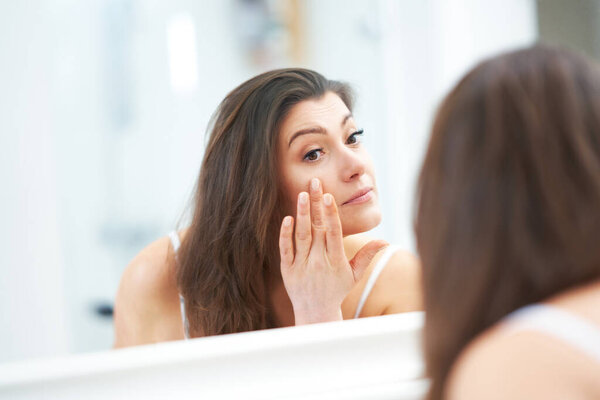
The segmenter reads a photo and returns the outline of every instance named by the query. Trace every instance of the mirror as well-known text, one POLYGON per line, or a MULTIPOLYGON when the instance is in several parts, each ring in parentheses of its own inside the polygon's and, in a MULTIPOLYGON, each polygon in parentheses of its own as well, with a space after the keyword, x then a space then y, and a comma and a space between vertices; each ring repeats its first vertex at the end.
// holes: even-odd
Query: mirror
POLYGON ((362 1, 236 0, 147 2, 132 0, 97 0, 86 2, 71 0, 34 1, 30 2, 3 2, 0 6, 0 80, 1 182, 4 189, 0 197, 2 228, 0 303, 3 327, 0 331, 0 363, 35 358, 110 349, 113 340, 112 307, 120 275, 133 256, 148 243, 170 232, 184 213, 202 157, 207 123, 220 100, 236 85, 261 71, 283 66, 305 66, 352 84, 357 93, 356 116, 371 133, 364 140, 375 161, 384 216, 376 236, 415 252, 411 218, 415 184, 433 113, 442 95, 466 69, 485 56, 542 39, 563 42, 597 56, 598 22, 592 19, 600 7, 596 1, 582 1, 567 5, 561 1, 493 0, 362 1))

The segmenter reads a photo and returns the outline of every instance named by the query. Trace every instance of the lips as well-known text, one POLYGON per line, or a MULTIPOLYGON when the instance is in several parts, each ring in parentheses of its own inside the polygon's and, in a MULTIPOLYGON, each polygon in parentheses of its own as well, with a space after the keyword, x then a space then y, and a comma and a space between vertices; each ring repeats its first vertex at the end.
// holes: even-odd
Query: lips
POLYGON ((348 200, 341 204, 343 205, 352 204, 357 204, 362 203, 368 201, 372 198, 373 192, 373 187, 369 187, 359 190, 348 200))

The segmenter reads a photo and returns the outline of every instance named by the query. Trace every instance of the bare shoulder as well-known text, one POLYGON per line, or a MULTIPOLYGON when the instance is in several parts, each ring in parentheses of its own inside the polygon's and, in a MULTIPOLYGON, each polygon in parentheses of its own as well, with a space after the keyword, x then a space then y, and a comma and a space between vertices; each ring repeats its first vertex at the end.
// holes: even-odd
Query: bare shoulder
POLYGON ((525 331, 506 333, 500 328, 493 328, 476 339, 461 353, 450 374, 447 384, 447 398, 451 400, 458 399, 529 399, 533 398, 556 399, 579 399, 592 398, 589 393, 590 385, 585 383, 587 371, 593 370, 593 361, 574 350, 568 345, 552 337, 533 331, 525 331))
POLYGON ((424 308, 423 304, 422 273, 421 265, 418 258, 413 254, 406 250, 397 250, 393 254, 381 273, 380 280, 380 290, 386 293, 393 294, 394 301, 389 304, 384 313, 389 314, 412 311, 422 311, 424 308))
MULTIPOLYGON (((361 316, 370 316, 423 310, 421 275, 421 268, 417 257, 405 250, 396 250, 381 271, 365 304, 361 316)), ((355 309, 368 281, 376 266, 380 261, 386 250, 382 249, 373 259, 361 281, 350 294, 348 303, 349 308, 355 309)), ((354 235, 344 239, 345 243, 346 253, 349 258, 353 257, 360 248, 373 239, 365 235, 354 235)))
POLYGON ((168 237, 162 237, 146 247, 139 253, 134 258, 127 267, 123 275, 124 282, 131 284, 134 289, 138 286, 143 289, 163 290, 169 279, 173 277, 172 273, 174 266, 174 253, 168 237))
POLYGON ((145 248, 132 260, 123 273, 117 293, 115 304, 115 347, 119 347, 165 340, 169 340, 174 334, 172 327, 180 330, 176 320, 181 321, 181 317, 176 313, 178 305, 177 287, 175 277, 175 259, 173 250, 168 237, 163 237, 150 244, 145 248))

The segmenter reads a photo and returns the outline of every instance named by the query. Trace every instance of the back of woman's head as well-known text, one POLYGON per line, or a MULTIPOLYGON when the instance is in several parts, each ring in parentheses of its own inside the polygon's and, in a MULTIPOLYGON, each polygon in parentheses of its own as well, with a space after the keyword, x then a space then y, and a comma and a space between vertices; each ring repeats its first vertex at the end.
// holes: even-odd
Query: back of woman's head
POLYGON ((497 57, 482 63, 466 75, 446 98, 438 111, 420 178, 415 227, 418 249, 423 263, 427 314, 425 332, 426 363, 432 382, 430 398, 440 398, 447 375, 459 352, 477 335, 519 307, 545 299, 566 289, 600 277, 600 253, 597 242, 600 237, 600 73, 595 66, 577 54, 552 47, 539 45, 497 57))
POLYGON ((277 140, 281 123, 291 108, 302 100, 317 99, 329 91, 336 93, 351 110, 351 95, 349 87, 337 81, 331 81, 311 70, 292 68, 266 72, 243 83, 227 95, 213 116, 210 135, 205 151, 195 194, 193 219, 178 255, 177 282, 181 293, 184 297, 191 334, 195 336, 237 332, 271 327, 266 284, 270 275, 279 273, 277 240, 279 227, 282 217, 277 158, 277 140))

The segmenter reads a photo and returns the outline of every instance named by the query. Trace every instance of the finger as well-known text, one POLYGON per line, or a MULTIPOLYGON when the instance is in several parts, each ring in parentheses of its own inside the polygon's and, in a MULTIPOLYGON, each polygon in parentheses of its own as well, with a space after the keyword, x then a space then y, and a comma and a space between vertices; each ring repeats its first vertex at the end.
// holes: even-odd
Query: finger
POLYGON ((282 270, 286 268, 290 268, 292 266, 294 258, 294 254, 292 237, 293 229, 293 217, 287 215, 283 220, 281 225, 279 242, 281 265, 282 270))
POLYGON ((323 195, 324 221, 326 229, 326 248, 330 259, 335 260, 336 263, 346 257, 345 255, 343 243, 343 236, 341 224, 336 204, 332 195, 328 193, 323 195))
POLYGON ((375 240, 369 242, 360 249, 352 259, 350 263, 354 273, 355 282, 360 280, 366 269, 379 250, 388 245, 388 243, 382 240, 375 240))
POLYGON ((323 197, 322 187, 320 182, 318 178, 312 178, 310 185, 310 206, 313 229, 318 232, 325 232, 324 214, 322 201, 323 197))
POLYGON ((298 259, 305 260, 309 253, 312 241, 311 228, 311 222, 310 211, 308 201, 308 194, 305 192, 301 192, 298 197, 296 222, 295 230, 296 252, 295 258, 298 259))

